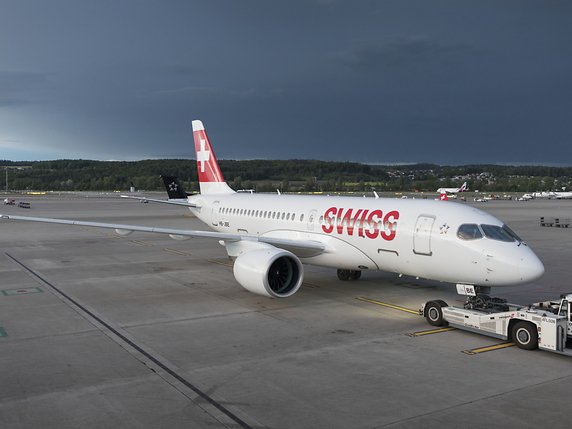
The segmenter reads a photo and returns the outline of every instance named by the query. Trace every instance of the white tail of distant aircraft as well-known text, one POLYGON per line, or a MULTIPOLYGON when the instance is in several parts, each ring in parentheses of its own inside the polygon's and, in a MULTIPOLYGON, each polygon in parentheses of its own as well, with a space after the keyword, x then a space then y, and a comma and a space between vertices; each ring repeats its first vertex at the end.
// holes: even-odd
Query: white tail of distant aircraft
POLYGON ((462 186, 459 188, 441 188, 437 189, 437 193, 441 194, 445 193, 446 194, 455 194, 460 192, 464 192, 468 191, 468 189, 467 182, 464 182, 462 186))
POLYGON ((448 282, 488 287, 513 285, 535 280, 543 274, 545 268, 532 250, 509 228, 496 218, 480 210, 460 204, 426 200, 236 193, 227 185, 220 170, 211 145, 201 121, 192 121, 201 194, 188 196, 186 201, 158 201, 187 206, 194 215, 215 231, 202 231, 4 215, 0 215, 1 219, 9 219, 111 228, 124 235, 137 231, 167 234, 176 239, 198 236, 216 239, 223 243, 228 254, 235 261, 233 269, 237 282, 251 292, 269 297, 286 298, 297 292, 303 283, 303 263, 335 268, 341 280, 357 280, 364 270, 380 270, 448 282))

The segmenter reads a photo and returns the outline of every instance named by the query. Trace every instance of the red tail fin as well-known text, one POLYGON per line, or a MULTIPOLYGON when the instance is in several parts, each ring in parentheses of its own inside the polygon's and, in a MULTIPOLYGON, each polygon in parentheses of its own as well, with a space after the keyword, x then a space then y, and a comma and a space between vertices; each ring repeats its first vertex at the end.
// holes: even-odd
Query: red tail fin
POLYGON ((443 192, 443 193, 440 194, 440 200, 447 201, 448 201, 448 199, 447 194, 443 192))
POLYGON ((221 172, 213 150, 201 120, 194 120, 192 123, 195 148, 197 160, 198 175, 201 194, 226 194, 234 192, 226 183, 221 172))

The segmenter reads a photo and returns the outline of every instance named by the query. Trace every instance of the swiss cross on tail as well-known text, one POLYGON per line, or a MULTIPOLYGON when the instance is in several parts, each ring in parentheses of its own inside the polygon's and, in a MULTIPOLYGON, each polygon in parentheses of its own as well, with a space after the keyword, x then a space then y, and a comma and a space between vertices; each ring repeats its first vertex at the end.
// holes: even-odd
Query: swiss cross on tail
POLYGON ((197 160, 198 175, 200 184, 201 194, 226 194, 234 192, 226 183, 220 170, 218 163, 203 125, 200 120, 194 120, 192 123, 195 148, 197 160))
POLYGON ((448 199, 447 194, 445 193, 441 193, 440 196, 440 200, 442 200, 447 201, 448 199))

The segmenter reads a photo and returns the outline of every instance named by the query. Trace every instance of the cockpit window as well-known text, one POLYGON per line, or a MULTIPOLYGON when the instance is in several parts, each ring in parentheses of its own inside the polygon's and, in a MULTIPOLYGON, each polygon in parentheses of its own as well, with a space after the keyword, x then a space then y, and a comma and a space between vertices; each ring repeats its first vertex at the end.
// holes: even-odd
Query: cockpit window
POLYGON ((503 230, 513 237, 516 241, 521 242, 523 242, 523 240, 511 229, 506 225, 503 225, 503 230))
POLYGON ((486 237, 495 240, 506 242, 523 241, 511 230, 505 225, 502 226, 482 224, 481 227, 486 237))
POLYGON ((482 238, 482 234, 477 224, 462 224, 458 230, 457 235, 460 239, 467 240, 472 240, 482 238))

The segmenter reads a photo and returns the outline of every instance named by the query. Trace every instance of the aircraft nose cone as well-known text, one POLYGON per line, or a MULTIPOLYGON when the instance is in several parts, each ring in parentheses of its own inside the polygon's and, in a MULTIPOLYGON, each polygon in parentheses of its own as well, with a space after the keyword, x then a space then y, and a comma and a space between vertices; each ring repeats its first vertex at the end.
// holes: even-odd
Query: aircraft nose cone
POLYGON ((519 269, 522 281, 525 282, 530 282, 536 280, 541 277, 544 273, 545 269, 543 264, 540 260, 534 253, 530 252, 531 254, 526 257, 522 259, 519 269))

